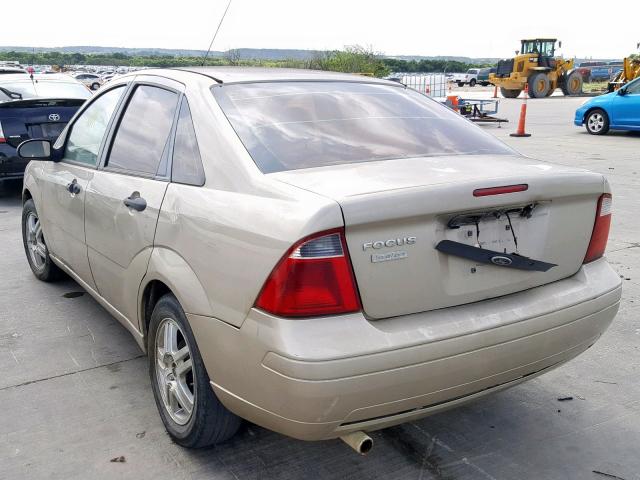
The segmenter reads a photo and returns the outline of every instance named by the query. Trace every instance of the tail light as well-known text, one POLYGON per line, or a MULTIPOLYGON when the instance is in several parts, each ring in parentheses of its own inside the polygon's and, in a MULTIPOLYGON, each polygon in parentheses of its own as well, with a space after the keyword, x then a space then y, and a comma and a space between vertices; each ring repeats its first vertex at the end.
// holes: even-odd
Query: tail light
POLYGON ((2 128, 2 124, 0 122, 0 143, 6 143, 6 138, 4 137, 4 133, 2 128))
POLYGON ((611 194, 604 194, 599 197, 597 208, 595 222, 588 249, 584 259, 583 263, 588 263, 602 257, 605 251, 609 234, 611 220, 612 202, 612 198, 611 194))
POLYGON ((285 255, 268 277, 256 301, 255 306, 275 315, 286 317, 308 317, 356 312, 360 310, 360 302, 344 236, 344 230, 340 228, 315 234, 296 243, 285 255))

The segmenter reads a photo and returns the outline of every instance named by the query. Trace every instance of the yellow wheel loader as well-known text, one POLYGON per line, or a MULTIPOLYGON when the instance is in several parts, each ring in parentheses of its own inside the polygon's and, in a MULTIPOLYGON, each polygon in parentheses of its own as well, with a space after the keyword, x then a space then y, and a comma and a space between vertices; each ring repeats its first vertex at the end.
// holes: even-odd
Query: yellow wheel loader
POLYGON ((565 60, 561 57, 554 57, 557 39, 526 39, 521 41, 521 48, 512 59, 499 60, 495 73, 490 74, 489 82, 499 87, 503 96, 507 98, 516 98, 527 85, 529 96, 533 98, 540 98, 550 96, 559 86, 565 95, 578 95, 582 93, 583 78, 574 68, 574 60, 565 60))
MULTIPOLYGON (((637 78, 640 78, 640 54, 623 59, 623 68, 613 79, 608 85, 608 91, 612 92, 618 89, 625 84, 637 78)), ((638 48, 640 48, 640 43, 637 44, 638 48)))

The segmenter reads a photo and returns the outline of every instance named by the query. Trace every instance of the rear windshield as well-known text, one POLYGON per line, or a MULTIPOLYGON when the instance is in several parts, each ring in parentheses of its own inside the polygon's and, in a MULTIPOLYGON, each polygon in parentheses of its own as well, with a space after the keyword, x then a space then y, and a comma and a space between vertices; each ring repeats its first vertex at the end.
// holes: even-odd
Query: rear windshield
POLYGON ((333 165, 429 156, 471 154, 514 154, 510 148, 439 103, 408 88, 383 85, 340 82, 275 82, 227 85, 211 88, 218 102, 246 148, 261 171, 265 173, 333 165))
POLYGON ((0 101, 7 101, 13 99, 51 98, 62 99, 70 98, 75 99, 86 99, 91 97, 91 92, 82 84, 76 81, 69 82, 59 81, 36 80, 32 82, 28 77, 24 80, 8 82, 0 82, 0 86, 5 90, 0 90, 0 101), (7 95, 9 93, 14 94, 13 98, 7 95))

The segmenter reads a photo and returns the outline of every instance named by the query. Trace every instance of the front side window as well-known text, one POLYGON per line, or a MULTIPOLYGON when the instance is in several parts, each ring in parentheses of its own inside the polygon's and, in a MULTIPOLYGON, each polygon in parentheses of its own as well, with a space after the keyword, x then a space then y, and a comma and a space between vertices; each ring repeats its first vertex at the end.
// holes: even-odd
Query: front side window
POLYGON ((121 120, 115 135, 108 160, 107 167, 129 171, 136 174, 155 175, 166 147, 178 102, 178 93, 161 88, 147 85, 139 85, 135 89, 121 120))
POLYGON ((124 91, 124 87, 117 87, 105 93, 95 100, 78 118, 74 123, 68 136, 66 144, 64 158, 73 161, 95 166, 97 163, 98 152, 106 131, 108 124, 121 96, 124 91))
POLYGON ((545 56, 553 56, 554 54, 554 42, 546 41, 548 42, 541 42, 541 51, 540 53, 545 56))
POLYGON ((270 83, 237 84, 211 88, 215 97, 254 161, 263 173, 353 163, 400 159, 401 158, 469 154, 514 154, 512 150, 493 136, 472 125, 459 114, 414 90, 400 86, 346 82, 276 82, 270 83))
POLYGON ((172 181, 178 183, 200 186, 204 184, 205 179, 199 149, 188 102, 184 99, 181 106, 176 131, 173 153, 172 174, 172 181))
POLYGON ((626 88, 625 89, 627 94, 640 94, 640 79, 638 79, 628 84, 626 88))

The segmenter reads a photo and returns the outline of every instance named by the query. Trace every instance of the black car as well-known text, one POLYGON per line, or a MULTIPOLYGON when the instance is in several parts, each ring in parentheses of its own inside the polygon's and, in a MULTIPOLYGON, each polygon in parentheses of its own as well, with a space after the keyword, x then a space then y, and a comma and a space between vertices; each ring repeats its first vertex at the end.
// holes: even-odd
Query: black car
POLYGON ((54 141, 78 109, 92 94, 83 84, 66 75, 27 75, 19 74, 5 74, 0 76, 0 188, 5 181, 22 178, 27 162, 16 155, 16 148, 22 141, 32 138, 45 138, 54 141))

